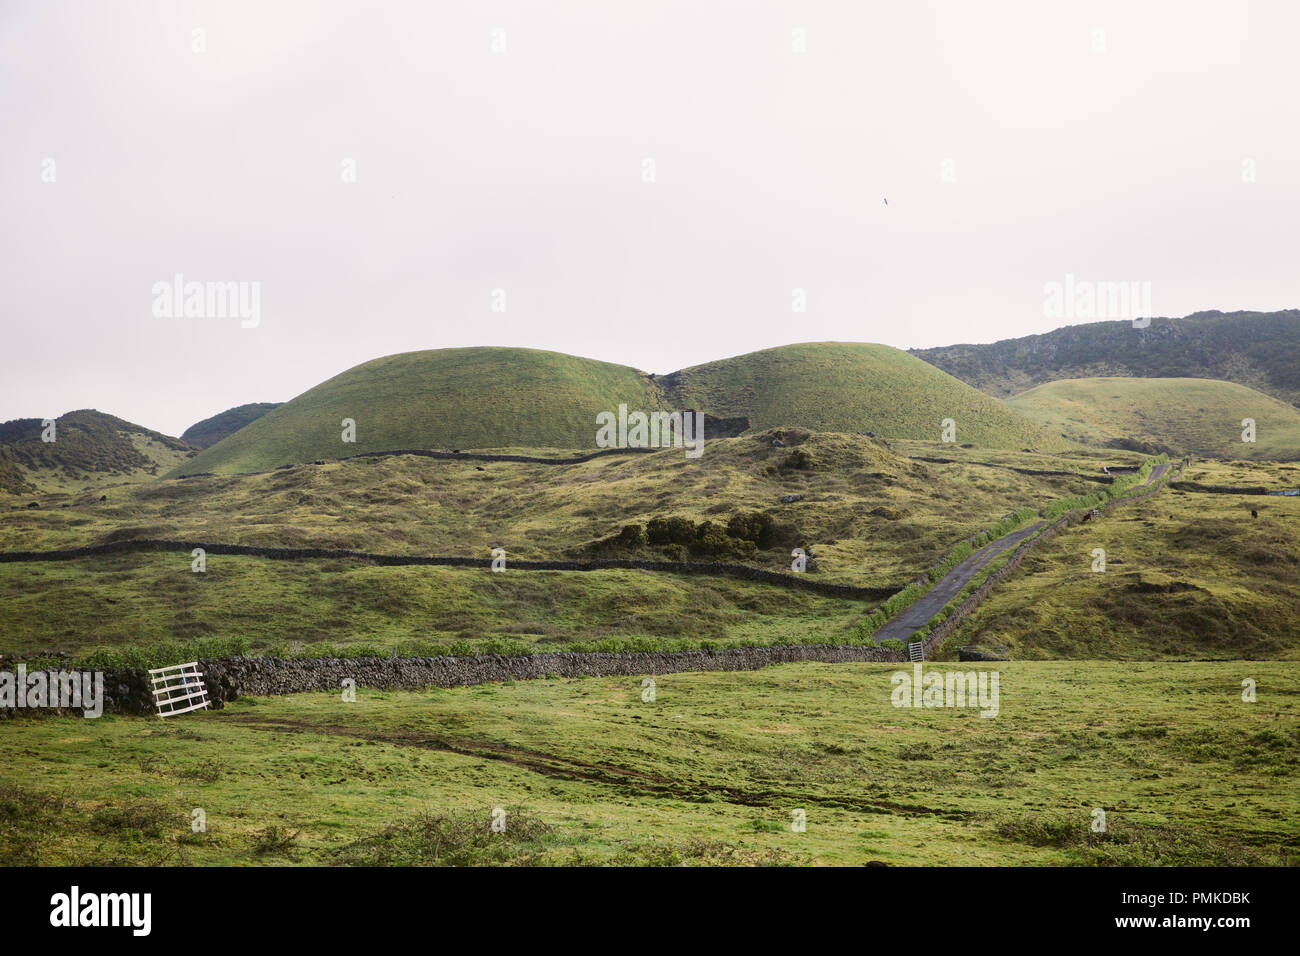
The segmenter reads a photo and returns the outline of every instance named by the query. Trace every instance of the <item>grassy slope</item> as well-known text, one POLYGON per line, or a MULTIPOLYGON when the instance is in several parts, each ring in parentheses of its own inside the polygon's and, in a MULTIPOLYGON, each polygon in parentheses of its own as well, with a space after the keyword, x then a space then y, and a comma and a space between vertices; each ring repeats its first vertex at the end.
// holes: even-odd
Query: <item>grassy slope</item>
POLYGON ((283 403, 249 403, 232 408, 194 424, 185 430, 181 435, 182 439, 197 448, 207 448, 277 407, 283 403))
MULTIPOLYGON (((813 549, 820 579, 898 588, 934 563, 958 541, 989 526, 1022 502, 1039 506, 1102 486, 1070 477, 1034 477, 980 464, 977 450, 917 442, 907 450, 962 457, 956 464, 911 463, 868 438, 784 430, 788 448, 772 448, 770 433, 716 441, 700 460, 674 451, 567 466, 464 462, 398 457, 304 466, 256 475, 211 477, 137 484, 101 504, 95 496, 51 496, 42 509, 0 511, 0 550, 50 549, 141 537, 268 545, 338 547, 379 552, 485 555, 499 545, 515 558, 561 558, 631 522, 672 515, 724 525, 734 512, 768 510, 813 549), (809 472, 781 465, 795 450, 808 452, 814 466, 809 472), (791 492, 805 497, 788 505, 778 499, 791 492)), ((327 645, 406 647, 414 641, 467 641, 470 648, 504 637, 542 645, 616 637, 670 646, 677 640, 836 641, 860 620, 868 605, 724 579, 668 577, 644 572, 490 574, 473 570, 369 567, 352 562, 287 562, 210 555, 206 575, 193 574, 187 550, 170 554, 124 555, 55 563, 0 564, 0 653, 81 652, 171 639, 246 638, 260 652, 282 643, 319 653, 327 645)), ((1091 453, 1045 459, 997 452, 995 460, 1091 472, 1098 470, 1091 453)), ((788 569, 789 546, 758 551, 750 562, 774 570, 788 569)), ((667 549, 647 547, 608 555, 676 559, 667 549)))
POLYGON ((851 643, 853 628, 872 605, 728 578, 631 571, 555 572, 509 572, 431 567, 384 567, 340 561, 283 562, 232 556, 209 556, 207 573, 192 573, 188 551, 175 554, 120 555, 66 562, 0 565, 0 652, 29 659, 63 651, 81 660, 96 650, 145 652, 151 666, 190 659, 185 642, 246 641, 250 652, 266 656, 358 654, 422 656, 497 652, 501 641, 534 645, 537 650, 567 650, 578 644, 669 649, 751 642, 764 644, 851 643))
MULTIPOLYGON (((1282 658, 1295 661, 1300 655, 1300 624, 1295 599, 1300 586, 1300 498, 1192 493, 1166 490, 1147 500, 1116 512, 1102 521, 1082 524, 1040 546, 949 639, 944 648, 946 655, 965 643, 1006 645, 1016 658, 1282 658), (1106 549, 1106 572, 1091 572, 1093 548, 1106 549)), ((1297 487, 1296 472, 1284 465, 1198 463, 1189 468, 1185 478, 1210 484, 1252 484, 1297 487), (1282 468, 1289 479, 1276 480, 1282 468)))
POLYGON ((626 404, 633 410, 658 408, 657 392, 651 380, 632 368, 552 352, 509 348, 462 348, 405 353, 372 360, 340 374, 273 410, 207 450, 173 474, 224 473, 267 470, 286 464, 392 449, 492 448, 510 445, 563 448, 595 448, 596 414, 626 404), (356 443, 342 443, 340 422, 346 417, 356 420, 356 443))
MULTIPOLYGON (((140 537, 397 552, 485 555, 499 545, 515 558, 563 557, 633 521, 668 515, 725 523, 737 511, 764 508, 792 525, 816 555, 820 579, 873 586, 897 586, 913 579, 956 544, 1025 502, 1037 506, 1104 487, 1078 478, 1022 475, 1014 467, 1095 473, 1100 460, 1131 461, 1133 454, 1088 452, 1046 457, 906 441, 895 450, 960 460, 947 464, 907 462, 867 438, 817 433, 789 449, 774 449, 767 434, 719 441, 697 462, 674 452, 566 466, 457 462, 401 457, 292 468, 268 474, 153 482, 122 487, 103 505, 95 496, 45 496, 43 509, 0 512, 0 550, 45 549, 140 537), (792 450, 807 450, 817 467, 808 473, 779 467, 792 450), (790 505, 778 500, 791 491, 806 497, 790 505)), ((262 653, 283 644, 317 654, 336 646, 408 649, 416 642, 464 642, 469 650, 500 638, 547 646, 618 638, 669 647, 679 640, 800 642, 843 637, 869 606, 725 579, 681 578, 641 572, 490 574, 474 570, 369 567, 355 562, 271 560, 210 556, 206 576, 191 574, 189 552, 0 565, 0 653, 81 652, 174 639, 243 638, 262 653)), ((1009 643, 1019 656, 1157 657, 1293 656, 1300 644, 1294 604, 1299 499, 1185 494, 1165 490, 1146 504, 1063 536, 1035 551, 1020 573, 996 591, 980 615, 994 643, 1009 643), (1122 575, 1141 567, 1203 588, 1153 594, 1122 575), (1108 591, 1086 571, 1094 534, 1111 556, 1108 591), (1252 506, 1264 515, 1257 525, 1244 524, 1252 506)), ((1197 462, 1184 477, 1204 484, 1300 488, 1300 465, 1197 462)), ((751 563, 778 571, 788 567, 788 547, 756 552, 751 563)), ((609 555, 671 558, 661 547, 609 555)), ((977 641, 970 624, 958 636, 977 641)))
POLYGON ((360 691, 353 705, 330 693, 237 702, 226 710, 168 721, 106 717, 98 720, 19 718, 0 737, 0 863, 258 863, 418 862, 948 864, 1184 864, 1293 863, 1300 841, 1296 787, 1300 676, 1287 664, 1138 664, 1013 662, 1000 664, 1000 714, 983 720, 975 709, 903 709, 890 706, 892 665, 785 665, 758 672, 660 675, 655 703, 643 703, 637 677, 528 682, 416 693, 360 691), (438 851, 421 812, 461 821, 438 851), (486 827, 492 807, 508 808, 505 837, 491 838, 486 827), (1107 834, 1089 834, 1093 807, 1107 810, 1107 834), (1242 676, 1258 680, 1258 703, 1241 702, 1242 676), (190 810, 205 808, 207 833, 190 833, 190 810), (806 810, 807 832, 791 832, 791 810, 806 810), (396 823, 391 839, 363 842, 396 823))
MULTIPOLYGON (((669 515, 723 524, 737 511, 768 510, 815 547, 822 573, 844 582, 884 586, 915 575, 961 538, 975 533, 1022 504, 1040 505, 1057 498, 1095 490, 1093 483, 1069 478, 1040 478, 964 463, 943 465, 912 462, 867 437, 783 431, 787 448, 772 447, 770 433, 713 441, 700 459, 689 459, 676 449, 563 466, 443 460, 401 456, 302 466, 258 475, 205 477, 140 484, 102 504, 94 496, 51 497, 40 510, 11 509, 0 513, 0 550, 53 549, 138 537, 206 540, 241 544, 334 547, 381 552, 482 555, 499 546, 518 558, 560 558, 631 523, 669 515), (806 470, 784 466, 795 451, 808 453, 813 468, 806 470), (801 502, 781 503, 788 494, 803 494, 801 502)), ((758 564, 776 569, 788 566, 788 549, 760 552, 758 564)), ((1058 466, 1097 470, 1089 456, 1052 460, 1058 466)), ((945 452, 952 446, 916 444, 916 448, 945 452)), ((665 558, 663 551, 647 550, 641 556, 665 558)))
POLYGON ((1002 404, 914 357, 888 346, 856 343, 805 343, 760 351, 682 370, 661 380, 673 407, 696 407, 720 417, 748 417, 752 428, 792 425, 819 430, 874 433, 887 437, 938 441, 943 418, 955 419, 958 443, 1015 449, 1052 444, 1035 426, 1002 404))
POLYGON ((1300 410, 1261 393, 1234 383, 1204 379, 1174 378, 1102 378, 1065 380, 1044 384, 1007 400, 1009 405, 1053 432, 1086 444, 1103 445, 1113 439, 1133 439, 1158 445, 1172 453, 1225 458, 1300 459, 1300 410), (1241 441, 1242 419, 1251 418, 1256 421, 1257 439, 1254 444, 1241 441))
POLYGON ((99 494, 111 484, 155 476, 180 464, 194 452, 188 444, 96 410, 87 409, 67 413, 55 421, 55 442, 43 443, 41 419, 20 419, 0 424, 0 493, 69 492, 93 489, 99 494))
POLYGON ((1182 318, 1155 318, 1147 329, 1134 329, 1130 321, 1094 322, 1057 329, 1048 333, 978 345, 965 344, 919 350, 912 353, 990 394, 1007 397, 1048 381, 1096 376, 1191 377, 1222 379, 1255 388, 1291 404, 1300 405, 1300 310, 1272 312, 1199 313, 1182 318))

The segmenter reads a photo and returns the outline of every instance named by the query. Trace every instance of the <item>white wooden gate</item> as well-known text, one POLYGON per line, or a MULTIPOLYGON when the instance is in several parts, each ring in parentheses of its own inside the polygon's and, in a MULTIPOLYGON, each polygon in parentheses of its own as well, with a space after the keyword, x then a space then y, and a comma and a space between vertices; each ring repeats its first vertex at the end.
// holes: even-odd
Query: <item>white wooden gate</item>
POLYGON ((210 707, 206 689, 202 679, 204 675, 199 671, 197 661, 184 664, 149 670, 155 702, 160 717, 172 716, 210 707))

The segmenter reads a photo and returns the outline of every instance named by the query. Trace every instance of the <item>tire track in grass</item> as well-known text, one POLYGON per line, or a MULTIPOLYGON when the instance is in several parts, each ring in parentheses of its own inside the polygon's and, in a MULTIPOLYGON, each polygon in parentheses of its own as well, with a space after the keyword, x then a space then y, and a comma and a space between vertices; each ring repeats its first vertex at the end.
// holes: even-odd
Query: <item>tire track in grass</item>
POLYGON ((593 763, 505 743, 442 735, 428 736, 412 732, 402 733, 368 731, 336 724, 318 725, 305 721, 248 716, 223 715, 214 718, 254 730, 350 737, 389 745, 414 747, 448 753, 472 759, 500 762, 548 777, 630 789, 646 795, 694 801, 706 792, 728 803, 749 807, 787 806, 792 800, 860 812, 940 817, 956 820, 966 819, 966 813, 890 801, 871 801, 804 792, 795 794, 764 790, 757 791, 697 781, 678 781, 668 777, 607 763, 593 763))

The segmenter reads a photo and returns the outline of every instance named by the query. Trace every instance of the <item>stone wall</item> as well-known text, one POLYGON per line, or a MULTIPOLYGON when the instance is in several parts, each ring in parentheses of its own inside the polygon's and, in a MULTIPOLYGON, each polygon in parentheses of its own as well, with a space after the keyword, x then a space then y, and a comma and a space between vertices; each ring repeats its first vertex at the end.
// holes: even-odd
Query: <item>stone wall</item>
POLYGON ((284 659, 242 658, 200 661, 210 695, 220 703, 242 695, 271 696, 309 691, 340 690, 345 677, 355 680, 359 688, 407 690, 555 677, 604 676, 618 675, 633 677, 686 672, 756 670, 773 664, 801 661, 829 662, 900 661, 900 652, 874 647, 819 645, 727 648, 709 651, 594 653, 558 652, 512 657, 494 655, 469 657, 284 659))
MULTIPOLYGON (((215 709, 241 696, 277 696, 312 691, 341 691, 346 677, 356 681, 357 688, 380 690, 415 690, 433 687, 447 688, 502 681, 562 677, 621 675, 631 677, 687 672, 753 670, 779 663, 810 661, 833 663, 869 661, 886 662, 902 660, 898 651, 862 646, 798 645, 760 648, 728 648, 709 651, 601 653, 544 653, 515 657, 496 656, 405 658, 232 658, 199 660, 199 669, 215 709)), ((146 671, 133 669, 104 669, 104 713, 154 715, 156 711, 146 671)), ((0 718, 39 712, 0 710, 0 718)), ((81 711, 68 711, 64 716, 80 716, 81 711)))

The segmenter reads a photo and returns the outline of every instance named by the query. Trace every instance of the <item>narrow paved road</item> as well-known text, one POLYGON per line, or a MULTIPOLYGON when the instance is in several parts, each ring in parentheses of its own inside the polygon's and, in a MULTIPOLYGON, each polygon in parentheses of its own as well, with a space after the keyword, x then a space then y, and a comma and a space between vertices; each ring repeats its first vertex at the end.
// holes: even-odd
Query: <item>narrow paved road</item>
MULTIPOLYGON (((984 546, 952 569, 924 595, 908 608, 887 622, 874 636, 877 642, 888 639, 909 641, 916 630, 923 626, 964 588, 969 581, 991 560, 1010 549, 1043 527, 1047 522, 1039 521, 1027 527, 1011 533, 984 546)), ((1146 480, 1133 488, 1144 487, 1160 480, 1169 468, 1170 464, 1160 464, 1153 467, 1146 480)))
POLYGON ((1159 464, 1153 467, 1146 481, 1135 487, 1143 487, 1159 480, 1167 471, 1171 467, 1171 463, 1159 464))
POLYGON ((916 630, 924 625, 945 605, 992 559, 1017 545, 1025 538, 1041 529, 1046 522, 1040 521, 1011 533, 986 545, 955 566, 924 595, 909 607, 891 619, 874 635, 877 642, 887 639, 898 639, 906 642, 916 630))

